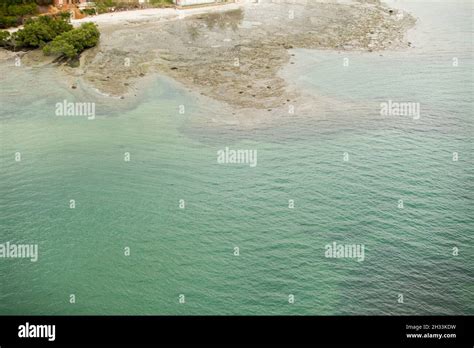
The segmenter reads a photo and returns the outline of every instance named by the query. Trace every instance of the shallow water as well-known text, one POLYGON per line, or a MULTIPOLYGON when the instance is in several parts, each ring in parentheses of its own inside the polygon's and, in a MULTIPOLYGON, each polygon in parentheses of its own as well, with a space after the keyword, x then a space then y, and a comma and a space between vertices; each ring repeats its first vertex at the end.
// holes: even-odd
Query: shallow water
POLYGON ((471 2, 437 3, 396 1, 392 4, 406 9, 419 18, 417 28, 409 34, 414 47, 400 52, 360 53, 296 50, 294 62, 281 73, 307 94, 338 102, 315 104, 310 118, 295 105, 295 114, 251 129, 213 123, 228 112, 165 78, 157 78, 134 106, 124 101, 96 97, 97 119, 55 116, 55 104, 63 100, 80 101, 91 96, 58 83, 54 68, 16 68, 1 64, 0 109, 1 127, 0 242, 38 243, 39 260, 0 259, 0 314, 444 314, 474 314, 473 222, 472 97, 473 93, 472 6, 471 2), (226 147, 258 150, 258 165, 218 165, 216 152, 226 147), (325 258, 325 245, 333 242, 365 245, 365 261, 325 258), (380 103, 388 101, 420 102, 420 118, 380 115, 380 103), (186 296, 186 304, 178 304, 179 293, 186 296), (295 294, 296 303, 288 304, 288 294, 295 294), (69 294, 76 294, 76 304, 69 304, 69 294), (69 209, 69 199, 76 200, 76 209, 69 209), (131 154, 131 162, 124 162, 124 152, 131 154), (295 209, 288 209, 288 200, 295 200, 295 209), (124 247, 131 247, 131 256, 124 256, 124 247), (15 152, 21 152, 21 162, 15 162, 15 152), (404 305, 397 302, 399 293, 404 295, 404 305), (459 247, 459 256, 453 256, 452 248, 459 247), (185 209, 178 208, 180 199, 185 200, 185 209), (459 153, 459 161, 453 161, 453 152, 459 153), (241 256, 232 255, 237 245, 241 256), (404 210, 396 207, 403 198, 404 210), (458 67, 453 67, 453 58, 458 58, 458 67))

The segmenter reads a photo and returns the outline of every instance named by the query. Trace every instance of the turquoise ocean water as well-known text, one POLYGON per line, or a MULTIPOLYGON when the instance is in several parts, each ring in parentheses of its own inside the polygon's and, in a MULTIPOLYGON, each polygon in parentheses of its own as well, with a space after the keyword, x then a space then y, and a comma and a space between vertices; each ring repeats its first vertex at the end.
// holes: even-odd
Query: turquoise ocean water
POLYGON ((338 101, 328 106, 312 108, 313 117, 299 114, 253 128, 215 125, 208 120, 221 117, 220 112, 167 78, 157 77, 134 105, 121 106, 120 101, 97 100, 97 119, 54 117, 54 104, 65 99, 82 101, 80 91, 67 89, 57 83, 56 67, 14 68, 7 64, 0 65, 0 178, 0 242, 39 244, 39 260, 0 259, 0 314, 263 314, 327 315, 436 314, 474 314, 473 213, 473 15, 471 2, 395 2, 391 4, 408 10, 420 20, 409 36, 414 47, 400 52, 356 53, 295 50, 295 64, 285 69, 284 76, 306 93, 338 101), (218 165, 216 152, 226 146, 236 149, 258 149, 258 166, 218 165), (325 245, 333 242, 365 245, 365 261, 325 258, 325 245), (404 116, 380 116, 380 103, 388 100, 421 103, 420 120, 404 116), (186 105, 186 114, 179 114, 178 105, 186 105), (295 295, 295 304, 288 304, 288 294, 295 295), (124 162, 124 152, 130 152, 131 162, 124 162), (288 209, 288 200, 295 200, 295 209, 288 209), (69 209, 70 199, 76 200, 76 209, 69 209), (179 304, 178 295, 185 294, 185 304, 179 304), (15 162, 15 152, 21 152, 21 162, 15 162), (70 294, 76 295, 76 304, 69 303, 70 294), (123 254, 125 246, 131 249, 130 257, 123 254), (185 209, 179 209, 179 200, 185 200, 185 209), (239 247, 241 256, 234 256, 234 247, 239 247), (459 255, 453 256, 453 247, 459 248, 459 255), (396 302, 403 293, 404 304, 396 302), (397 208, 401 198, 405 208, 397 208), (349 67, 341 64, 348 57, 349 67))

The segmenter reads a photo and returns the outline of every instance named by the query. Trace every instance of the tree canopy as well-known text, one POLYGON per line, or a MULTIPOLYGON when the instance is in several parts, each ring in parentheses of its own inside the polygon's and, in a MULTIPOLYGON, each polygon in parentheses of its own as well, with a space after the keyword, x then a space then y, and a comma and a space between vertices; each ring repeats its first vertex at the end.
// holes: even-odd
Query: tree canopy
POLYGON ((20 47, 33 48, 43 47, 47 43, 51 41, 59 35, 65 32, 72 30, 73 28, 67 19, 62 17, 55 18, 48 16, 41 16, 34 19, 30 19, 25 23, 24 28, 18 31, 12 35, 15 45, 20 47))
POLYGON ((37 18, 30 19, 25 23, 24 28, 10 35, 7 31, 0 31, 0 45, 9 48, 42 48, 45 55, 56 55, 60 57, 64 57, 70 60, 77 58, 86 49, 96 46, 100 37, 100 33, 95 23, 85 23, 75 30, 69 22, 69 14, 65 13, 58 16, 41 16, 37 18))
POLYGON ((53 0, 1 0, 0 7, 0 28, 6 28, 21 25, 24 18, 38 13, 38 5, 51 5, 53 2, 53 0))
POLYGON ((53 55, 64 56, 70 59, 75 58, 86 49, 96 46, 99 40, 100 33, 97 27, 94 23, 84 23, 79 28, 68 31, 58 36, 51 42, 45 46, 44 45, 43 52, 47 55, 53 55))

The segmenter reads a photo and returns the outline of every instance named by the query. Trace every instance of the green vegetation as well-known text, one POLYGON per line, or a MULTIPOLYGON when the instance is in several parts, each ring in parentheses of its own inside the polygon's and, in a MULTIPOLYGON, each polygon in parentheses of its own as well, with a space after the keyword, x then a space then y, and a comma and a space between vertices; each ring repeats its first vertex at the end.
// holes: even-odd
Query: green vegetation
POLYGON ((173 1, 171 0, 150 0, 150 3, 155 6, 160 6, 173 5, 173 1))
POLYGON ((64 15, 59 17, 42 16, 35 19, 29 19, 25 24, 24 29, 18 31, 11 36, 16 47, 35 48, 42 47, 47 43, 55 39, 58 35, 72 30, 73 28, 67 19, 64 15))
MULTIPOLYGON (((22 24, 26 18, 32 17, 38 13, 38 6, 45 6, 53 4, 53 0, 0 0, 0 29, 18 26, 22 24)), ((120 9, 137 8, 144 6, 145 5, 134 2, 130 2, 118 0, 95 0, 96 8, 98 13, 103 13, 108 12, 112 8, 120 9)), ((173 6, 173 0, 150 0, 150 5, 154 7, 173 6)), ((82 12, 89 15, 95 14, 95 9, 86 9, 82 12)))
POLYGON ((0 28, 6 28, 21 25, 24 19, 32 16, 38 13, 38 5, 48 5, 52 4, 52 0, 1 0, 0 7, 0 28))
POLYGON ((134 2, 129 2, 118 0, 97 0, 93 2, 96 4, 98 13, 104 13, 109 12, 110 8, 121 9, 139 8, 144 6, 148 6, 150 5, 154 7, 159 7, 170 6, 174 5, 172 0, 150 0, 149 4, 141 4, 134 2))
POLYGON ((0 31, 0 47, 8 47, 10 43, 10 33, 6 31, 0 31))
POLYGON ((69 22, 69 14, 65 13, 55 17, 47 16, 41 16, 37 18, 28 20, 25 24, 24 28, 10 35, 7 31, 0 31, 0 47, 5 47, 10 49, 23 48, 42 48, 45 55, 56 55, 61 58, 65 58, 71 61, 78 58, 80 54, 86 49, 96 46, 100 37, 100 33, 95 23, 85 23, 75 30, 69 22))
POLYGON ((98 14, 97 13, 95 8, 88 8, 81 10, 81 13, 89 16, 94 15, 98 14))
POLYGON ((100 13, 104 13, 108 12, 108 9, 115 6, 115 2, 112 0, 96 0, 95 3, 97 7, 97 12, 100 13))
POLYGON ((47 55, 56 55, 63 56, 70 59, 77 58, 81 52, 88 48, 96 46, 99 40, 100 33, 97 27, 94 23, 83 23, 80 28, 65 32, 63 34, 59 35, 50 43, 43 47, 43 52, 47 55))

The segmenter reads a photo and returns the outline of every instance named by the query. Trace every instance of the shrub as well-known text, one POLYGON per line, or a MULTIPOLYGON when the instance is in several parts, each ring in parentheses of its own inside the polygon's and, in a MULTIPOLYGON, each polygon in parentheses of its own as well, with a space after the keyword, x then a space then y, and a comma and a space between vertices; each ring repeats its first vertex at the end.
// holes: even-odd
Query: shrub
POLYGON ((10 33, 6 31, 0 31, 0 47, 4 47, 9 46, 10 42, 10 33))
POLYGON ((53 0, 35 0, 35 2, 39 5, 45 6, 47 5, 51 5, 53 4, 53 0))
POLYGON ((22 24, 24 17, 36 14, 38 11, 36 2, 33 0, 1 0, 0 7, 0 28, 5 28, 15 26, 22 24))
POLYGON ((112 0, 96 0, 94 1, 97 7, 98 13, 106 13, 110 7, 112 7, 116 6, 116 3, 112 0))
POLYGON ((53 0, 0 0, 0 28, 6 28, 21 25, 26 17, 29 17, 38 13, 38 5, 42 6, 51 5, 53 4, 53 0))
POLYGON ((100 33, 97 27, 94 23, 85 23, 81 25, 81 27, 64 33, 58 36, 49 44, 43 47, 43 52, 47 55, 53 55, 64 56, 70 59, 77 58, 81 52, 88 48, 96 46, 99 40, 100 33))
POLYGON ((93 8, 87 8, 80 11, 83 12, 81 13, 88 15, 96 15, 96 10, 93 8))
POLYGON ((0 16, 0 28, 7 28, 19 25, 21 24, 21 18, 16 17, 12 16, 0 16))
POLYGON ((173 1, 171 0, 150 0, 150 3, 154 6, 160 7, 164 6, 173 5, 173 1))
POLYGON ((8 6, 7 11, 8 15, 12 16, 21 17, 29 14, 33 14, 37 13, 37 5, 34 3, 30 3, 32 4, 12 5, 8 6))
POLYGON ((17 46, 35 48, 44 46, 47 43, 51 41, 56 37, 61 34, 72 30, 72 26, 67 19, 47 16, 42 16, 36 19, 31 19, 26 22, 24 29, 20 30, 13 34, 13 38, 17 46))

